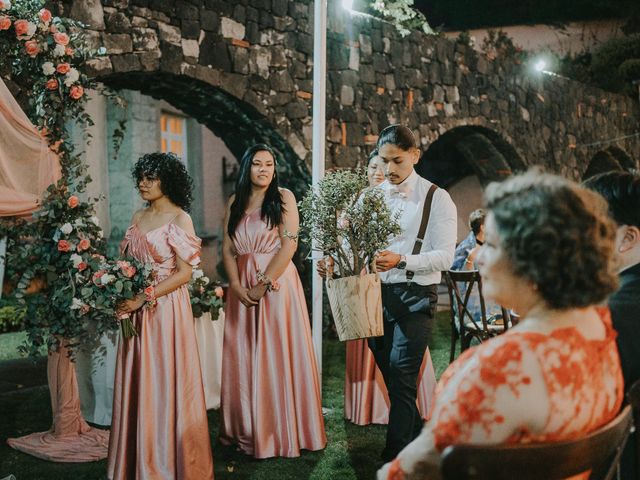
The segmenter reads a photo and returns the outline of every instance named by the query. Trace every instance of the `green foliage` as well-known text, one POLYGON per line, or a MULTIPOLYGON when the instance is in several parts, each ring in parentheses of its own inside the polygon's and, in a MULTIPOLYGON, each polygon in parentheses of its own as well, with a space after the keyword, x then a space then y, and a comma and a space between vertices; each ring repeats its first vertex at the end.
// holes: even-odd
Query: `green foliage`
POLYGON ((82 309, 73 307, 76 296, 87 280, 77 267, 80 263, 90 265, 95 257, 104 251, 103 235, 95 214, 95 199, 81 200, 91 179, 87 173, 87 166, 77 153, 66 127, 72 120, 84 128, 94 123, 85 111, 88 89, 100 90, 113 99, 118 98, 81 72, 88 60, 107 53, 103 47, 97 50, 90 48, 81 23, 65 18, 53 17, 42 0, 17 0, 10 4, 4 1, 0 17, 6 29, 0 30, 0 68, 10 64, 13 79, 29 88, 27 113, 33 123, 44 135, 60 160, 62 178, 45 192, 40 208, 28 222, 20 219, 1 219, 0 232, 7 234, 7 283, 15 288, 14 296, 26 311, 24 323, 28 341, 23 350, 36 356, 43 345, 55 349, 60 337, 79 342, 90 332, 99 335, 115 325, 114 318, 103 308, 110 303, 103 296, 95 299, 96 312, 103 312, 94 318, 82 309), (87 328, 88 321, 92 321, 91 328, 87 328))
POLYGON ((383 192, 377 188, 369 188, 366 176, 362 171, 339 170, 327 174, 320 182, 316 190, 310 190, 299 205, 302 218, 301 231, 304 239, 316 242, 318 250, 334 258, 342 276, 357 275, 372 262, 377 251, 387 246, 391 237, 400 233, 401 229, 398 220, 398 215, 392 215, 385 201, 383 192))
POLYGON ((7 304, 3 301, 0 305, 0 333, 13 332, 17 331, 21 329, 25 314, 25 308, 19 306, 14 304, 7 304))
POLYGON ((372 3, 372 8, 383 15, 387 19, 394 24, 402 36, 408 35, 413 30, 422 30, 424 33, 431 34, 435 33, 429 25, 426 18, 423 13, 415 9, 414 4, 414 0, 377 0, 372 3))
POLYGON ((481 49, 489 59, 493 59, 499 57, 513 59, 516 64, 522 63, 526 57, 526 52, 514 43, 512 38, 508 36, 508 34, 500 29, 495 31, 491 29, 487 31, 487 35, 484 39, 482 44, 481 49))
POLYGON ((189 290, 192 310, 194 318, 199 318, 205 313, 210 312, 212 320, 218 320, 220 311, 223 307, 223 290, 221 286, 211 283, 209 278, 205 275, 201 269, 193 269, 192 279, 189 285, 189 290))
POLYGON ((638 92, 631 82, 640 79, 640 34, 633 34, 623 37, 610 39, 599 46, 591 53, 587 52, 574 56, 567 56, 560 60, 560 73, 581 82, 595 85, 603 89, 636 97, 638 92))

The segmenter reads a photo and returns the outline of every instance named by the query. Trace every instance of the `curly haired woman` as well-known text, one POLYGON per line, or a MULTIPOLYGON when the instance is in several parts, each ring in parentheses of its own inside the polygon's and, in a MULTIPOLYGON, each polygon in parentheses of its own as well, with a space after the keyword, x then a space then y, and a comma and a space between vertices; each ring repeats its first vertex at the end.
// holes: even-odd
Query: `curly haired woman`
POLYGON ((138 336, 122 339, 118 348, 114 391, 113 414, 108 463, 108 479, 169 479, 213 479, 213 464, 195 331, 187 286, 192 274, 192 267, 200 262, 200 239, 196 237, 191 219, 187 212, 191 202, 191 180, 182 162, 174 154, 152 153, 141 157, 133 169, 133 176, 141 197, 149 205, 135 213, 120 249, 142 262, 151 263, 156 274, 153 286, 121 305, 121 312, 131 314, 138 336))
POLYGON ((608 219, 606 205, 601 197, 565 179, 533 171, 489 186, 486 193, 489 213, 485 223, 485 241, 477 260, 486 296, 519 313, 522 319, 518 325, 504 334, 466 351, 444 372, 439 385, 434 414, 418 437, 378 472, 378 479, 438 479, 440 451, 452 444, 480 444, 552 442, 578 438, 601 427, 617 415, 623 398, 623 384, 615 337, 608 309, 597 306, 617 287, 614 256, 614 224, 608 219))

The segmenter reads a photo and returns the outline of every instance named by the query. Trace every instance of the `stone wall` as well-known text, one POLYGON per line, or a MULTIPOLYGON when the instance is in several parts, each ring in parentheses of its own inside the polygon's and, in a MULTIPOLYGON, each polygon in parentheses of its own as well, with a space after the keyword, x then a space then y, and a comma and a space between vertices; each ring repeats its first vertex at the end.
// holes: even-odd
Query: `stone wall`
MULTIPOLYGON (((402 39, 391 25, 369 17, 348 14, 340 9, 339 2, 331 2, 328 39, 327 167, 351 166, 363 162, 383 126, 400 121, 417 131, 424 150, 446 133, 456 131, 455 141, 482 146, 482 138, 470 143, 469 136, 484 136, 489 159, 475 154, 475 148, 467 148, 469 166, 485 180, 496 179, 534 163, 573 178, 580 178, 593 154, 602 147, 590 143, 628 136, 639 130, 638 106, 636 101, 551 75, 534 76, 508 58, 491 60, 462 44, 416 32, 402 39)), ((284 179, 299 192, 307 181, 311 155, 312 52, 313 2, 304 1, 269 0, 239 1, 209 0, 63 0, 56 3, 58 10, 88 23, 94 43, 109 48, 109 56, 91 64, 90 73, 116 87, 131 88, 164 99, 205 124, 227 144, 237 158, 254 141, 268 141, 284 155, 284 179)), ((640 159, 640 138, 631 136, 610 143, 640 159)))

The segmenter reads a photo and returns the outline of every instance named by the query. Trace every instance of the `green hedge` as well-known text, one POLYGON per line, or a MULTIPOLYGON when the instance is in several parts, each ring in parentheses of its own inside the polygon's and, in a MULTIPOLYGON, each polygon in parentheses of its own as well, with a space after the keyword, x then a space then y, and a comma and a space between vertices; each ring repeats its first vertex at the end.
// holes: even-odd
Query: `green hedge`
POLYGON ((2 301, 0 301, 0 333, 13 332, 21 330, 25 313, 25 309, 10 303, 2 301))

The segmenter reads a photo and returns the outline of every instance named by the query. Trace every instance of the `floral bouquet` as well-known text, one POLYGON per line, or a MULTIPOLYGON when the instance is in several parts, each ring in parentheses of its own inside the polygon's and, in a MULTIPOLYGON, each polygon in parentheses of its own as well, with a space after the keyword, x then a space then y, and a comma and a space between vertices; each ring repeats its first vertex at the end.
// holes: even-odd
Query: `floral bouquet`
POLYGON ((219 317, 219 313, 223 306, 223 288, 219 285, 212 284, 208 278, 201 269, 197 268, 193 270, 192 279, 189 285, 189 290, 193 314, 195 319, 200 317, 208 311, 211 315, 212 320, 217 320, 219 317))
POLYGON ((132 299, 140 292, 152 285, 153 275, 150 264, 143 264, 130 257, 123 257, 116 261, 108 262, 104 256, 97 254, 92 255, 88 259, 74 253, 70 258, 74 266, 85 279, 84 285, 72 300, 71 310, 79 310, 80 314, 86 317, 98 316, 107 316, 119 321, 124 338, 138 335, 129 315, 118 315, 118 306, 124 300, 132 299))

